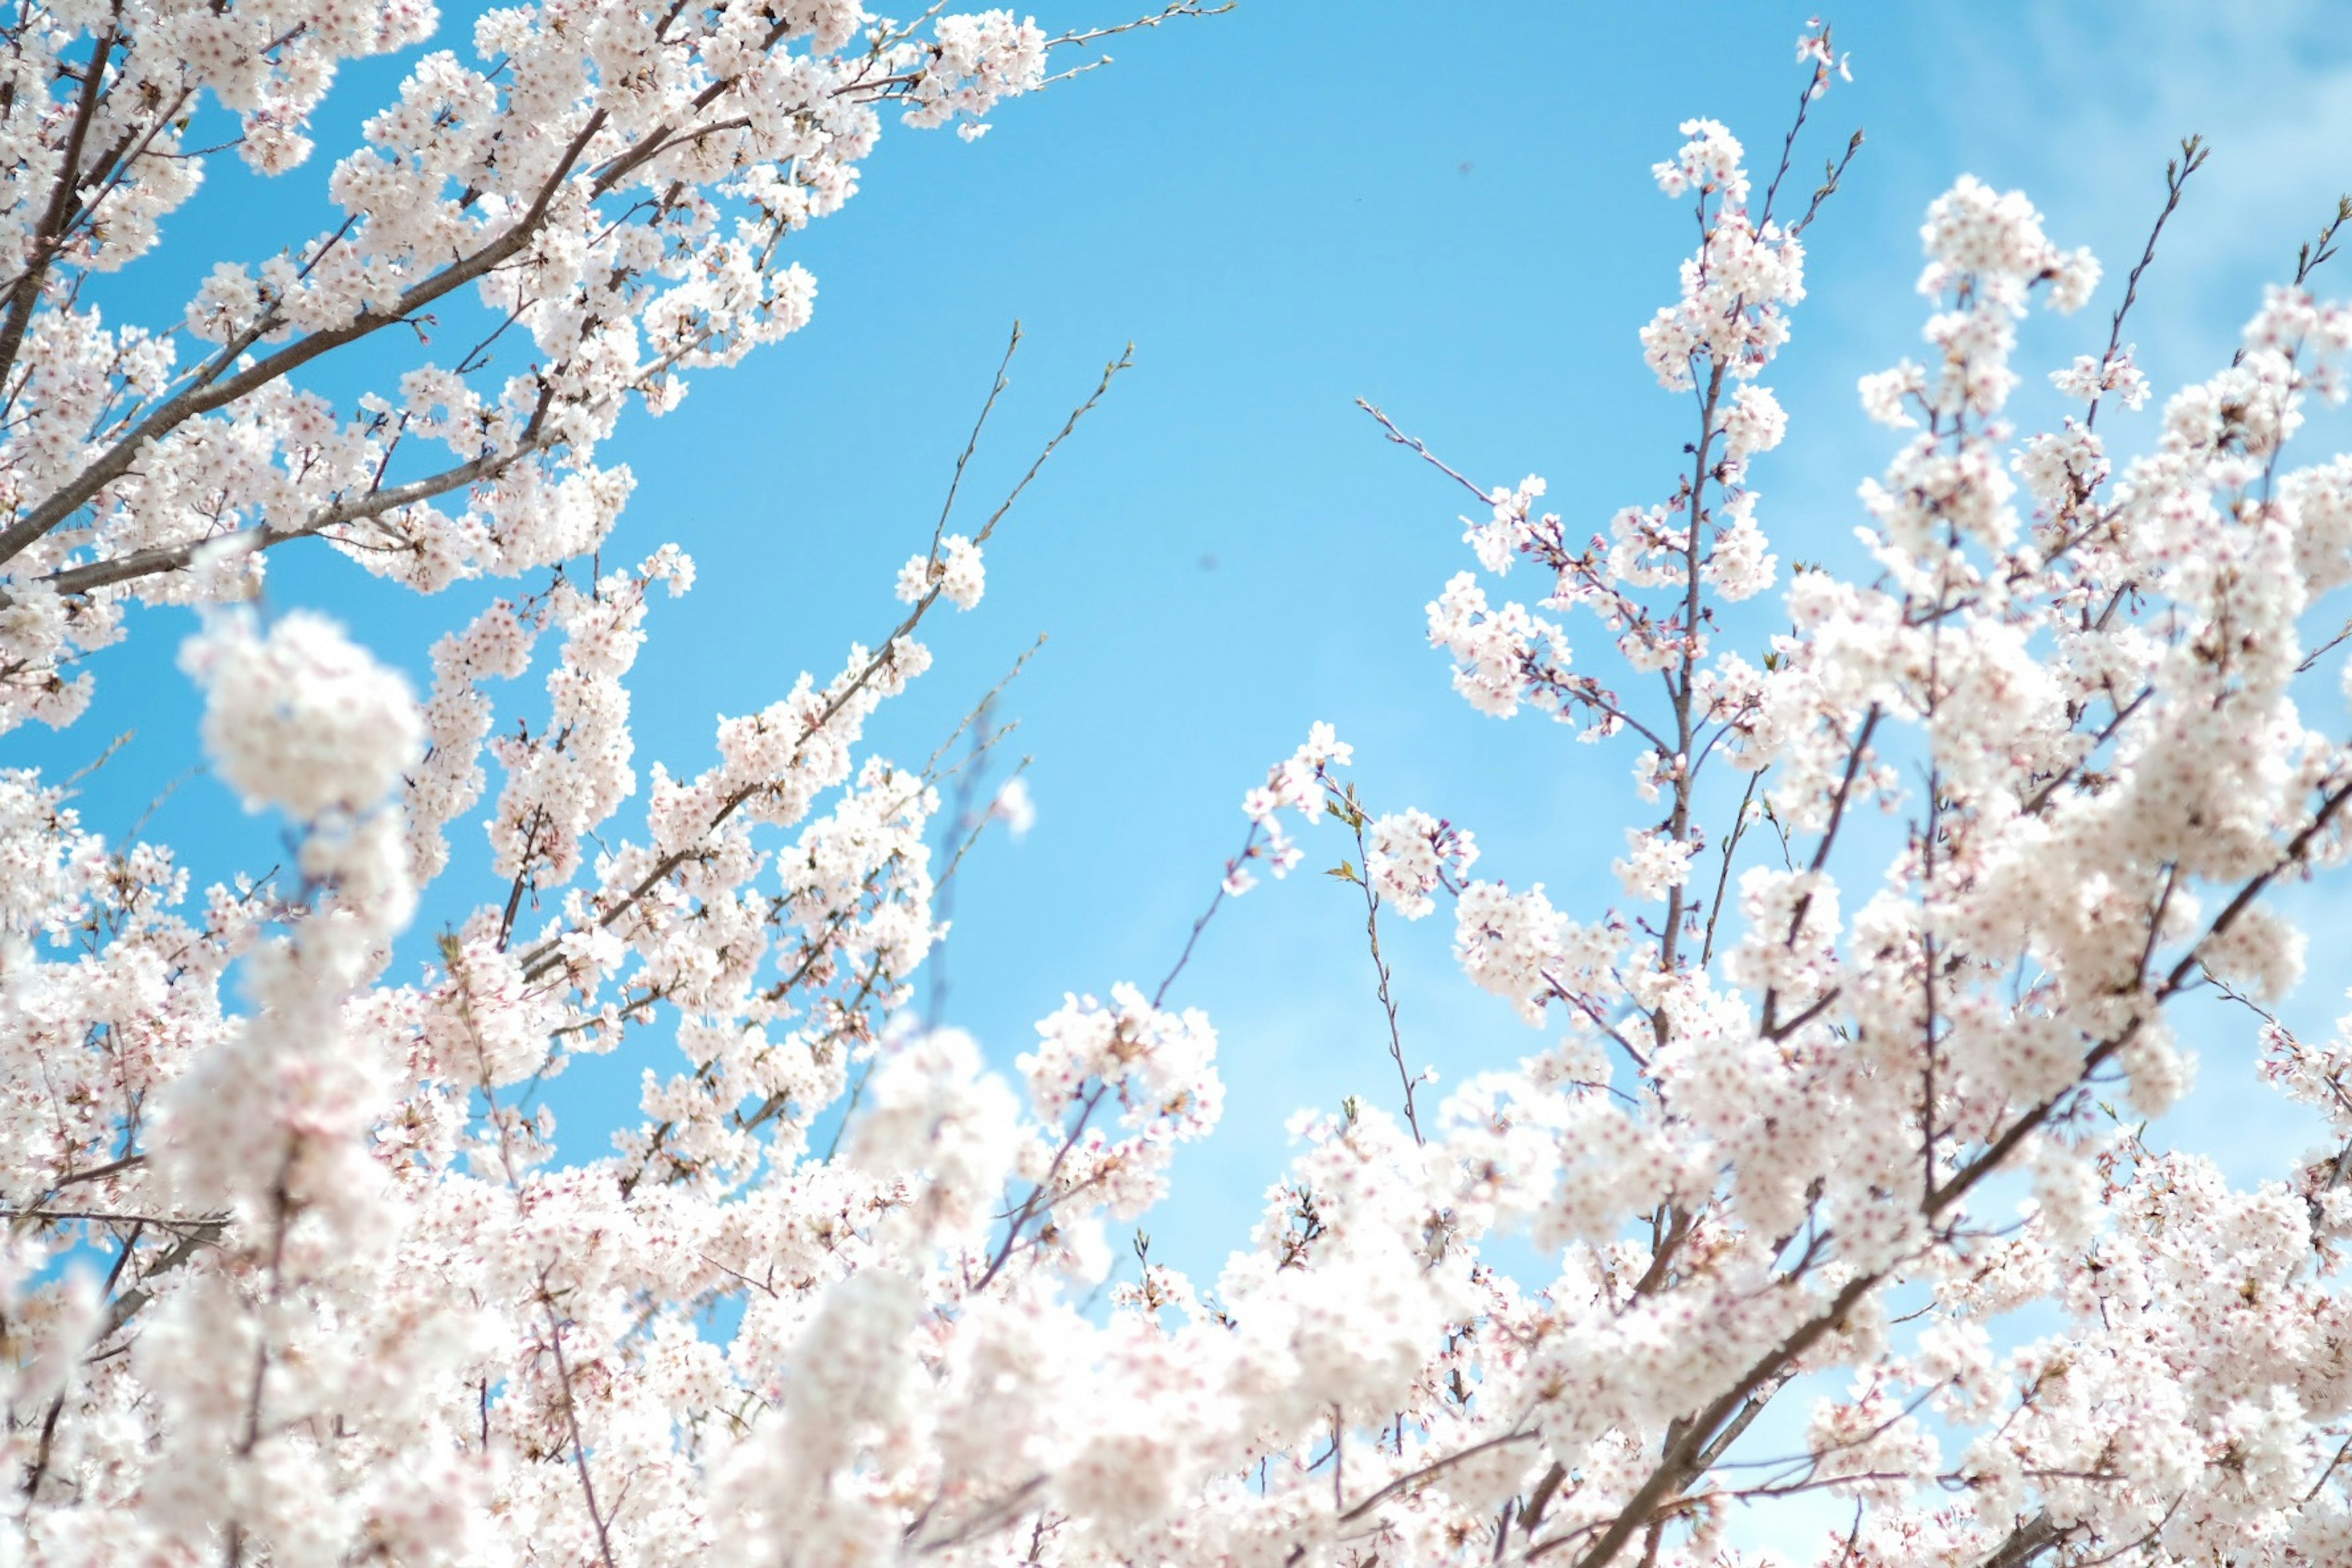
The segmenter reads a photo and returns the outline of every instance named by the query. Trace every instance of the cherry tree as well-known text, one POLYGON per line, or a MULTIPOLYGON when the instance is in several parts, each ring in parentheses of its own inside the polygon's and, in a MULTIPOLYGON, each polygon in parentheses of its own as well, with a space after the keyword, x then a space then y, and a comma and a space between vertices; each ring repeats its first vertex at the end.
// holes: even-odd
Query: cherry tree
POLYGON ((949 876, 928 837, 1026 809, 1016 792, 980 804, 971 760, 899 766, 863 748, 866 721, 928 668, 921 621, 982 597, 984 546, 1016 496, 956 533, 953 493, 877 643, 718 730, 714 767, 635 776, 626 685, 651 595, 691 589, 685 553, 595 564, 630 483, 595 453, 629 402, 652 408, 806 319, 812 289, 779 241, 845 201, 886 119, 963 131, 1092 42, 992 11, 895 26, 834 0, 631 11, 585 1, 485 15, 471 53, 427 55, 331 177, 340 224, 257 266, 223 260, 168 331, 105 324, 91 280, 149 252, 201 166, 187 139, 213 122, 257 170, 293 167, 337 61, 425 37, 423 8, 24 10, 11 26, 0 120, 16 129, 0 347, 0 724, 71 724, 89 696, 77 664, 159 603, 201 607, 182 654, 215 773, 295 847, 282 873, 196 890, 166 847, 90 835, 60 780, 0 773, 0 1330, 6 1488, 0 1562, 585 1563, 1762 1563, 1745 1534, 1787 1499, 1830 1497, 1845 1521, 1800 1555, 1852 1568, 2352 1562, 2352 1321, 2335 1282, 2352 1219, 2352 1038, 2305 1041, 2264 1007, 2301 975, 2305 942, 2264 896, 2343 862, 2352 747, 2302 711, 2330 679, 2326 596, 2352 582, 2352 460, 2288 458, 2311 398, 2341 399, 2352 313, 2315 295, 2340 210, 2210 379, 2177 392, 2119 473, 2097 422, 2149 398, 2126 336, 2140 278, 2203 155, 2187 144, 2104 338, 2051 378, 2081 412, 2031 436, 2007 422, 2021 315, 2088 305, 2102 275, 2021 196, 1961 179, 1927 216, 1927 353, 1864 379, 1864 407, 1904 435, 1865 499, 1864 572, 1780 571, 1748 480, 1788 425, 1764 380, 1804 293, 1804 242, 1860 139, 1804 194, 1796 149, 1843 67, 1822 28, 1800 40, 1797 114, 1760 188, 1728 129, 1696 119, 1655 176, 1700 236, 1640 350, 1696 424, 1659 491, 1591 535, 1539 509, 1543 482, 1481 486, 1377 417, 1472 501, 1469 568, 1435 589, 1428 633, 1480 711, 1539 711, 1622 754, 1657 825, 1629 837, 1614 907, 1569 911, 1442 814, 1369 804, 1326 725, 1244 799, 1247 835, 1196 925, 1332 835, 1361 905, 1391 1057, 1337 1113, 1301 1115, 1301 1154, 1215 1281, 1150 1258, 1096 1305, 1116 1234, 1164 1196, 1172 1151, 1217 1121, 1216 1032, 1166 974, 1070 997, 1005 1079, 918 993, 949 876), (2194 993, 2221 996, 2281 1090, 2316 1108, 2340 1141, 2246 1191, 2144 1126, 2191 1085, 2173 1016, 2194 993), (274 551, 302 540, 422 592, 483 576, 518 586, 436 645, 423 700, 322 614, 254 607, 274 551), (1462 970, 1543 1032, 1533 1056, 1439 1098, 1403 1046, 1381 930, 1451 908, 1462 970), (646 1061, 640 1124, 603 1157, 558 1151, 532 1091, 583 1053, 646 1061), (425 965, 394 956, 424 889, 447 890, 451 833, 484 832, 493 877, 425 965), (1729 607, 1780 591, 1788 630, 1740 646, 1729 607), (381 390, 339 404, 313 367, 356 356, 381 390), (539 668, 545 693, 499 724, 489 686, 539 668), (426 315, 479 328, 453 360, 410 330, 426 315), (1522 1237, 1545 1262, 1522 1281, 1495 1265, 1522 1237), (2001 1320, 2032 1303, 2053 1327, 2028 1341, 2001 1320))

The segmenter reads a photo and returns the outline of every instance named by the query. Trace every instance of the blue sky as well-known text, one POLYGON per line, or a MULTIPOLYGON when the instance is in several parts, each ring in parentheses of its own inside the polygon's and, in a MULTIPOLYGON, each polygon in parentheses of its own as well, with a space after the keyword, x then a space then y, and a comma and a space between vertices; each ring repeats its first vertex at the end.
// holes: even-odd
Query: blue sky
MULTIPOLYGON (((821 290, 814 325, 738 371, 707 375, 668 418, 630 417, 612 448, 640 481, 608 556, 632 559, 677 539, 703 568, 690 599, 656 605, 636 677, 638 763, 700 769, 716 714, 754 709, 888 626, 892 574, 921 543, 1012 321, 1028 332, 971 484, 992 501, 1128 341, 1137 363, 997 536, 982 608, 936 626, 937 668, 877 729, 885 752, 917 762, 1041 631, 1052 641, 1006 697, 1042 815, 1024 842, 984 845, 957 890, 949 1012, 1007 1064, 1064 994, 1160 976, 1244 830, 1238 795, 1322 719, 1357 746, 1358 779, 1376 810, 1416 805, 1474 827, 1493 874, 1590 918, 1613 899, 1632 751, 1582 746, 1531 717, 1499 725, 1462 705, 1422 635, 1423 605, 1467 560, 1448 486, 1381 438, 1352 400, 1368 396, 1482 483, 1547 474, 1551 505, 1582 527, 1668 489, 1688 416, 1643 370, 1633 331, 1670 293, 1690 221, 1647 177, 1688 115, 1721 118, 1763 159, 1794 108, 1801 5, 1246 0, 1231 15, 1118 41, 1118 64, 1002 110, 984 142, 898 132, 866 167, 864 194, 799 245, 821 290)), ((2342 4, 2116 4, 1876 5, 1834 20, 1856 78, 1819 104, 1801 179, 1860 124, 1870 141, 1812 237, 1811 294, 1775 375, 1792 436, 1755 477, 1781 559, 1846 560, 1859 479, 1883 465, 1888 439, 1858 417, 1853 382, 1916 345, 1917 222, 1927 203, 1963 171, 2033 195, 2059 244, 2092 244, 2111 272, 2090 312, 2029 331, 2029 369, 2095 348, 2180 134, 2201 130, 2216 147, 2145 290, 2134 333, 2160 391, 2205 373, 2352 175, 2352 36, 2342 4)), ((1262 889, 1220 914, 1173 998, 1216 1019, 1229 1089, 1226 1131, 1178 1166, 1179 1199, 1150 1226, 1174 1258, 1213 1269, 1282 1163, 1293 1110, 1394 1095, 1353 889, 1306 876, 1262 889)), ((10 737, 0 757, 68 770, 124 728, 138 737, 84 792, 90 826, 118 835, 195 755, 194 700, 170 660, 186 618, 159 611, 101 659, 95 711, 61 738, 10 737)), ((217 255, 257 260, 313 227, 329 157, 266 186, 216 163, 213 185, 166 231, 166 254, 113 285, 114 311, 163 321, 217 255)), ((1444 917, 1389 930, 1408 1051, 1454 1079, 1545 1043, 1453 973, 1444 917)), ((324 605, 421 678, 429 637, 480 601, 471 589, 424 603, 384 591, 324 552, 276 567, 272 603, 324 605)), ((2274 1117, 2242 1034, 2207 1050, 2206 1090, 2181 1137, 2225 1149, 2244 1176, 2275 1170, 2274 1117)), ((211 877, 270 855, 274 832, 201 779, 174 792, 147 827, 211 877)), ((638 1064, 673 1069, 666 1047, 582 1071, 552 1099, 582 1155, 626 1113, 638 1064)), ((389 92, 396 65, 347 72, 327 119, 347 128, 389 92)), ((1118 0, 1035 0, 1048 26, 1118 20, 1118 0)), ((2328 1018, 2342 985, 2327 973, 2305 986, 2302 1016, 2328 1018)), ((438 916, 503 892, 483 880, 436 893, 438 916)), ((1307 843, 1315 866, 1340 854, 1330 827, 1307 843)), ((541 702, 529 684, 500 692, 509 714, 541 702)))

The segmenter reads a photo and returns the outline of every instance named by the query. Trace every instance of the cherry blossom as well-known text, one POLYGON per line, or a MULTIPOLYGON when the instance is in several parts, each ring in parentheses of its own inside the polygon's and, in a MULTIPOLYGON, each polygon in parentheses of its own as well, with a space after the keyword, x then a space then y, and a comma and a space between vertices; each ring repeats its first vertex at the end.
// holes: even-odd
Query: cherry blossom
POLYGON ((142 261, 197 182, 202 120, 264 174, 299 166, 337 62, 422 40, 438 19, 401 5, 41 13, 11 35, 0 367, 16 414, 0 436, 0 723, 74 723, 89 694, 79 656, 146 628, 142 605, 195 606, 183 657, 215 773, 285 836, 283 868, 198 889, 170 847, 86 826, 68 781, 0 771, 0 1561, 32 1563, 1390 1564, 1929 1567, 2352 1561, 2352 1021, 2305 1040, 2273 1008, 2326 955, 2271 896, 2346 861, 2341 590, 2352 585, 2352 459, 2305 454, 2311 403, 2344 397, 2352 313, 2319 292, 2347 206, 2252 310, 2237 353, 2109 447, 2151 391, 2123 331, 2203 147, 2189 142, 2105 332, 2052 377, 2077 406, 2054 430, 2015 427, 2021 316, 2086 308, 2103 275, 2025 195, 1959 178, 1922 227, 1926 350, 1860 386, 1891 447, 1862 493, 1855 570, 1780 569, 1756 473, 1798 431, 1766 381, 1806 300, 1805 247, 1859 140, 1801 195, 1790 162, 1846 62, 1817 23, 1800 40, 1796 119, 1768 171, 1725 124, 1694 118, 1654 175, 1700 237, 1626 353, 1696 418, 1654 488, 1580 522, 1540 510, 1545 482, 1475 483, 1381 415, 1381 428, 1466 494, 1466 567, 1435 588, 1427 636, 1478 714, 1546 713, 1630 769, 1616 886, 1587 887, 1381 787, 1388 761, 1318 723, 1242 798, 1246 834, 1160 976, 1082 976, 1026 1043, 974 1040, 936 984, 950 890, 971 836, 1033 815, 983 706, 919 767, 875 753, 869 722, 931 666, 924 619, 981 602, 995 512, 959 533, 950 501, 896 584, 870 583, 877 636, 715 723, 699 772, 636 755, 630 678, 664 599, 693 588, 686 553, 603 560, 633 480, 595 456, 628 403, 671 411, 691 384, 805 321, 814 289, 776 244, 847 201, 885 121, 977 130, 1108 29, 1059 35, 1004 10, 887 24, 840 0, 647 14, 585 4, 487 12, 460 52, 427 53, 328 177, 347 222, 261 259, 222 258, 163 330, 101 320, 79 280, 142 261), (1185 964, 1226 898, 1339 844, 1331 872, 1358 903, 1395 1079, 1291 1121, 1297 1147, 1213 1279, 1171 1268, 1138 1229, 1224 1110, 1219 1051, 1258 1032, 1188 1005, 1185 964), (2195 997, 2327 1134, 2250 1187, 2148 1124, 2196 1084, 2181 1005, 2195 997), (322 546, 415 591, 508 580, 433 648, 422 693, 331 616, 264 596, 274 551, 322 546), (1401 984, 1381 922, 1450 910, 1462 1007, 1533 1029, 1522 1058, 1451 1090, 1412 1055, 1456 1021, 1401 984), (602 1053, 637 1069, 636 1113, 605 1152, 564 1143, 539 1089, 602 1053), (400 940, 477 832, 490 868, 423 958, 400 940), (373 338, 391 368, 341 403, 296 373, 373 338), (1792 1499, 1831 1500, 1843 1521, 1802 1549, 1749 1550, 1792 1499), (471 323, 438 359, 404 327, 426 310, 471 323))

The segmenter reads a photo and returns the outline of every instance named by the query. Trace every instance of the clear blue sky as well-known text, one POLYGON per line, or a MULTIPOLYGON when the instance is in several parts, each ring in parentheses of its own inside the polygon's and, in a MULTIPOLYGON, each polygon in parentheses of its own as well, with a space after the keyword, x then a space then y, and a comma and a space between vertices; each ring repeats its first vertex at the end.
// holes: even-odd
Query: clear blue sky
MULTIPOLYGON (((673 416, 629 419, 612 449, 640 479, 611 557, 680 540, 703 568, 690 599, 657 605, 635 680, 639 765, 705 766, 714 715, 755 708, 888 626, 892 573, 919 545, 1012 320, 1029 332, 972 483, 991 500, 1128 340, 1138 363, 998 536, 982 609, 936 627, 937 668, 878 728, 883 750, 914 763, 1041 630, 1053 641, 1008 696, 1042 816, 1025 842, 986 845, 957 893, 950 1013, 1008 1065, 1063 993, 1160 976, 1243 830, 1238 795, 1322 718, 1357 746, 1358 777, 1377 809, 1416 805, 1472 826, 1496 874, 1589 918, 1612 899, 1632 752, 1582 747, 1532 718, 1497 725, 1460 704, 1422 635, 1423 605, 1466 560, 1448 486, 1390 446, 1352 404, 1366 395, 1484 483, 1548 474, 1552 505, 1581 527, 1667 489, 1688 416, 1642 369, 1633 331, 1670 293, 1690 222, 1647 178, 1688 115, 1721 118, 1763 159, 1792 110, 1802 5, 1246 0, 1231 15, 1119 41, 1117 65, 1003 109, 984 142, 898 132, 867 167, 863 195, 799 245, 821 288, 814 324, 739 371, 706 375, 673 416)), ((1812 238, 1811 292, 1775 376, 1793 432, 1755 479, 1783 561, 1850 555, 1855 485, 1888 450, 1854 411, 1854 378, 1916 348, 1919 214, 1961 172, 2032 193, 2059 243, 2094 245, 2111 277, 2084 317, 2033 327, 2034 366, 2091 349, 2161 193, 2160 168, 2181 133, 2204 131, 2216 150, 2145 293, 2137 334, 2159 390, 2206 372, 2352 174, 2352 9, 2341 4, 2108 4, 1871 5, 1834 18, 1856 79, 1820 104, 1802 175, 1861 124, 1870 142, 1812 238)), ((1230 1110, 1221 1139, 1180 1164, 1178 1202, 1151 1226, 1180 1260, 1213 1268, 1281 1163, 1292 1110, 1394 1094, 1351 889, 1303 877, 1227 908, 1175 994, 1220 1026, 1230 1110)), ((139 737, 86 791, 90 825, 115 835, 195 755, 193 700, 170 659, 186 618, 159 611, 100 660, 97 710, 62 739, 11 737, 0 758, 69 769, 125 728, 139 737)), ((330 157, 265 187, 227 168, 166 234, 167 257, 116 285, 115 312, 166 320, 217 253, 256 260, 309 232, 330 157)), ((1409 1051, 1460 1077, 1545 1043, 1453 973, 1444 916, 1391 932, 1409 1051)), ((328 606, 422 679, 425 644, 483 595, 404 599, 322 552, 277 568, 273 602, 328 606)), ((212 877, 270 854, 273 833, 201 780, 178 790, 148 827, 212 877)), ((2244 1175, 2276 1168, 2249 1128, 2275 1115, 2242 1040, 2209 1058, 2197 1129, 2241 1148, 2244 1175)), ((586 1071, 553 1098, 578 1153, 595 1152, 644 1061, 673 1071, 666 1046, 586 1071)), ((387 93, 395 68, 349 72, 328 119, 347 127, 387 93)), ((1034 0, 1048 26, 1119 19, 1129 0, 1034 0)), ((484 881, 444 885, 434 917, 500 893, 484 881)), ((2305 986, 2305 1015, 2329 1017, 2341 987, 2328 975, 2305 986)), ((502 689, 505 713, 538 710, 534 687, 502 689)))

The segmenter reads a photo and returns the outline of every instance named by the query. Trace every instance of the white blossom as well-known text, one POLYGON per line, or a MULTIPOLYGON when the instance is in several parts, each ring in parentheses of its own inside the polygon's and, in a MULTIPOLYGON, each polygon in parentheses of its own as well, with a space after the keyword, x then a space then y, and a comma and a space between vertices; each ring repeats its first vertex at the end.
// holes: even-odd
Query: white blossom
POLYGON ((420 751, 423 732, 416 708, 404 681, 351 642, 332 622, 310 612, 293 611, 259 633, 249 617, 225 615, 184 646, 181 663, 206 689, 204 742, 214 765, 253 810, 271 804, 310 821, 332 809, 357 810, 388 795, 420 751))
MULTIPOLYGON (((982 131, 1087 43, 1000 9, 884 23, 850 0, 655 11, 574 3, 482 12, 469 50, 416 51, 438 18, 392 0, 28 11, 0 54, 0 246, 21 286, 0 350, 0 730, 81 720, 93 655, 184 605, 210 766, 283 843, 276 870, 238 875, 86 816, 80 779, 0 769, 0 1385, 8 1494, 0 1563, 1271 1565, 1761 1563, 1791 1542, 1837 1568, 2125 1562, 2331 1564, 2350 1561, 2352 1021, 2304 1037, 2298 983, 2339 969, 2319 881, 2342 874, 2352 780, 2336 670, 2352 574, 2352 458, 2309 451, 2311 402, 2345 396, 2352 319, 2314 268, 2261 298, 2234 353, 2111 455, 2092 414, 2013 429, 2023 311, 2087 304, 2100 274, 2023 196, 1962 177, 1927 214, 1925 357, 1863 378, 1865 411, 1897 430, 1847 554, 1780 578, 1752 470, 1791 435, 1764 374, 1789 344, 1819 197, 1751 174, 1728 127, 1695 118, 1653 176, 1698 233, 1638 352, 1688 417, 1649 490, 1540 513, 1545 481, 1470 482, 1469 557, 1427 608, 1458 695, 1500 719, 1529 707, 1630 749, 1633 802, 1569 797, 1540 763, 1496 782, 1544 805, 1548 837, 1372 805, 1395 765, 1318 723, 1251 789, 1225 893, 1302 864, 1301 818, 1355 839, 1330 868, 1370 959, 1365 1011, 1216 1025, 1193 1004, 1224 898, 1170 939, 1158 984, 1064 995, 1004 1074, 938 971, 949 878, 983 822, 1029 826, 1026 784, 876 755, 868 725, 932 663, 919 622, 982 597, 982 538, 944 531, 873 599, 878 638, 716 721, 699 772, 637 756, 636 660, 697 568, 675 545, 607 563, 632 477, 598 456, 627 403, 673 412, 695 380, 805 324, 814 298, 790 237, 848 202, 886 122, 982 131), (216 137, 263 176, 305 160, 342 63, 397 51, 406 74, 323 174, 334 223, 254 260, 182 258, 194 285, 149 327, 100 315, 142 295, 95 286, 175 234, 216 137), (1286 1059, 1328 1036, 1356 1090, 1289 1119, 1290 1157, 1196 1280, 1139 1229, 1226 1110, 1222 1049, 1286 1059), (322 549, 419 594, 495 576, 403 678, 270 574, 278 549, 322 549), (2263 1173, 2236 1181, 2152 1118, 2197 1090, 2194 1043, 2222 1066, 2253 1057, 2317 1138, 2232 1152, 2263 1173), (637 1086, 608 1145, 557 1126, 542 1088, 602 1054, 637 1086), (1475 988, 1550 1031, 1521 1058, 1445 1078, 1421 1055, 1475 1046, 1475 988), (1451 903, 1456 977, 1423 973, 1410 921, 1451 903), (1836 1531, 1807 1545, 1788 1499, 1834 1503, 1836 1531), (1496 602, 1482 581, 1526 563, 1538 595, 1496 602), (1603 638, 1597 665, 1570 663, 1570 618, 1603 638)), ((2050 374, 2078 405, 2147 399, 2134 350, 2116 347, 2050 374)), ((1815 21, 1796 48, 1808 118, 1847 63, 1815 21)), ((1112 868, 1104 896, 1129 925, 1160 918, 1112 868)))

